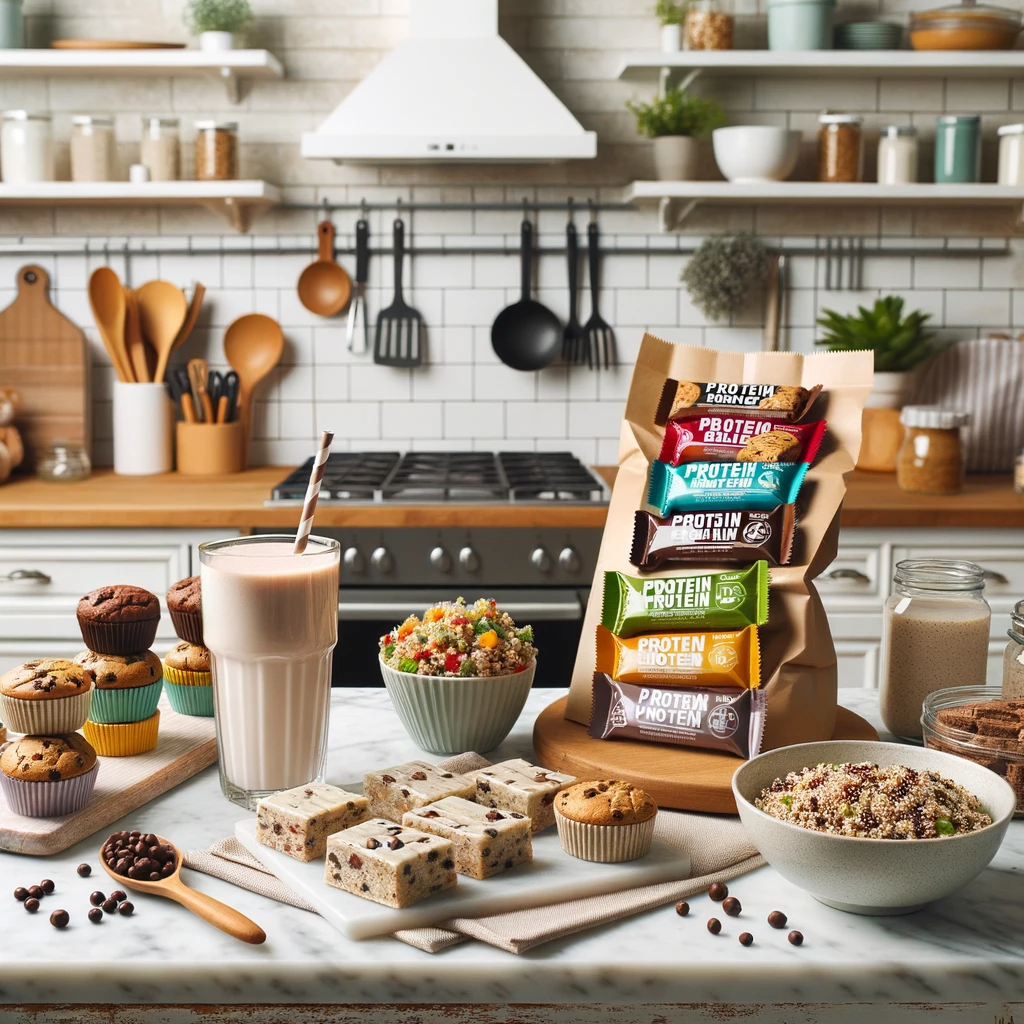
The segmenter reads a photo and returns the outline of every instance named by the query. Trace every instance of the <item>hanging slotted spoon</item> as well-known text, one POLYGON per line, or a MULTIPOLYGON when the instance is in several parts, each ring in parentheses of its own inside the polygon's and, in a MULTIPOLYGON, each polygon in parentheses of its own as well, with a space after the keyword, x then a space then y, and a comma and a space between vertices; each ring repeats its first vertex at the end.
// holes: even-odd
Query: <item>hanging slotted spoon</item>
POLYGON ((402 286, 402 274, 404 254, 404 224, 401 218, 396 218, 393 225, 394 279, 395 291, 392 304, 378 314, 373 358, 375 363, 397 367, 414 367, 422 364, 423 358, 422 335, 423 324, 421 314, 404 301, 402 286))

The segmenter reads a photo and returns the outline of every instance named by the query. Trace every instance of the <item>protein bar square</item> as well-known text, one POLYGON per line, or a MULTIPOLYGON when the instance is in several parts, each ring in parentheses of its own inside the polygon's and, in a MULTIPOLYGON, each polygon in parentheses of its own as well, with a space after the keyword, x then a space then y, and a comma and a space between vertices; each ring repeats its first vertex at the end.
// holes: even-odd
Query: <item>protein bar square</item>
POLYGON ((371 815, 367 798, 326 784, 311 783, 261 799, 257 806, 257 820, 256 837, 261 844, 284 853, 300 861, 308 862, 325 856, 327 836, 363 822, 371 815))
POLYGON ((475 786, 475 799, 477 803, 500 810, 523 814, 531 819, 533 832, 539 832, 554 824, 554 801, 557 793, 576 782, 576 777, 547 770, 521 759, 512 759, 467 774, 475 786))
POLYGON ((372 815, 400 822, 405 812, 431 803, 449 796, 456 796, 471 799, 475 791, 474 781, 465 776, 443 771, 423 761, 414 761, 406 764, 368 773, 364 776, 364 792, 369 799, 372 815))

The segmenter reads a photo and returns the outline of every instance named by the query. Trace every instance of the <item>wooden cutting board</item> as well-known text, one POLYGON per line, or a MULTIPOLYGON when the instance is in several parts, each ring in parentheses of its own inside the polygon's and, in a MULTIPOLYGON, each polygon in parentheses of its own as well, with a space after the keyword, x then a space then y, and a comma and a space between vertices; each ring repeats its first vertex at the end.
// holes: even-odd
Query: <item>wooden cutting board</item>
POLYGON ((90 447, 90 393, 86 342, 82 331, 52 305, 49 299, 49 274, 40 266, 30 265, 21 268, 17 276, 18 294, 13 303, 0 313, 0 387, 12 387, 21 394, 22 404, 15 421, 25 442, 26 458, 18 471, 32 472, 39 450, 59 439, 90 447))
MULTIPOLYGON (((725 753, 634 741, 604 741, 590 738, 584 725, 564 719, 566 697, 548 706, 539 716, 534 726, 533 743, 539 764, 549 770, 572 774, 579 778, 619 778, 635 783, 650 794, 660 807, 711 813, 737 814, 731 787, 732 775, 743 762, 725 753)), ((847 709, 839 707, 833 739, 878 740, 877 732, 867 721, 847 709)))
POLYGON ((181 783, 216 762, 217 754, 214 719, 176 715, 163 695, 160 704, 160 726, 157 746, 151 752, 131 757, 99 757, 99 773, 91 801, 83 810, 75 814, 49 819, 23 817, 10 812, 0 794, 0 851, 45 856, 64 850, 181 783))

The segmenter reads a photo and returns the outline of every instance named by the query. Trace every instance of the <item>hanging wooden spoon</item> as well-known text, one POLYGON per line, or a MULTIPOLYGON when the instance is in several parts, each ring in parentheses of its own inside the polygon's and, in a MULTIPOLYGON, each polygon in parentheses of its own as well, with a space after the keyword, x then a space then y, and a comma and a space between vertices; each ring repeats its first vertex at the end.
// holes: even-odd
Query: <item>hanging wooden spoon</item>
POLYGON ((236 319, 227 329, 224 339, 224 348, 226 359, 239 376, 238 417, 242 424, 243 443, 243 455, 242 466, 246 465, 251 417, 251 404, 254 390, 280 360, 284 347, 284 337, 279 324, 270 317, 262 314, 249 314, 236 319))
POLYGON ((126 297, 124 289, 115 272, 107 266, 95 269, 90 278, 88 290, 90 306, 105 347, 119 380, 123 382, 134 382, 135 378, 125 344, 126 297))
POLYGON ((157 836, 159 843, 173 848, 175 856, 175 870, 166 877, 155 881, 134 879, 117 873, 107 864, 102 847, 100 853, 100 861, 107 873, 119 884, 136 891, 171 899, 226 933, 251 944, 260 944, 266 941, 266 934, 259 926, 239 912, 208 895, 187 886, 181 879, 182 855, 179 849, 163 837, 157 836))
POLYGON ((188 314, 188 303, 181 289, 166 281, 156 280, 142 285, 136 292, 141 324, 142 335, 155 351, 157 358, 153 378, 154 382, 163 382, 168 361, 188 314))
POLYGON ((194 286, 192 297, 185 320, 173 345, 173 350, 177 350, 190 336, 196 325, 205 295, 205 286, 197 281, 194 286))
POLYGON ((331 221, 324 221, 318 225, 318 259, 303 270, 297 285, 298 296, 305 308, 318 315, 328 317, 336 315, 348 304, 351 294, 351 279, 345 270, 335 261, 334 254, 335 229, 331 221))
POLYGON ((132 289, 125 289, 126 314, 124 335, 126 348, 136 382, 151 382, 145 343, 141 329, 140 314, 136 294, 132 289))

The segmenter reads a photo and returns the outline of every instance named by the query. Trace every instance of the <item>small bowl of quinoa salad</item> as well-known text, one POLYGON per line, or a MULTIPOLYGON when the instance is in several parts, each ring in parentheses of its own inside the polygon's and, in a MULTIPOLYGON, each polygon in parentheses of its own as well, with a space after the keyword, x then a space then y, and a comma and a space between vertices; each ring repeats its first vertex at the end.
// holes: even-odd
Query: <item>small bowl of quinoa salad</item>
POLYGON ((452 602, 442 602, 426 609, 422 616, 412 615, 379 640, 381 674, 396 711, 410 737, 422 748, 434 754, 450 755, 471 750, 481 752, 493 749, 507 737, 522 710, 533 683, 537 654, 531 625, 519 625, 492 600, 482 599, 468 605, 461 597, 452 602))
POLYGON ((751 841, 775 870, 823 903, 850 912, 877 916, 910 913, 960 890, 985 869, 998 850, 1015 809, 1015 794, 1005 780, 981 765, 940 751, 892 743, 861 741, 828 741, 777 748, 750 760, 738 769, 731 782, 741 820, 751 841))

